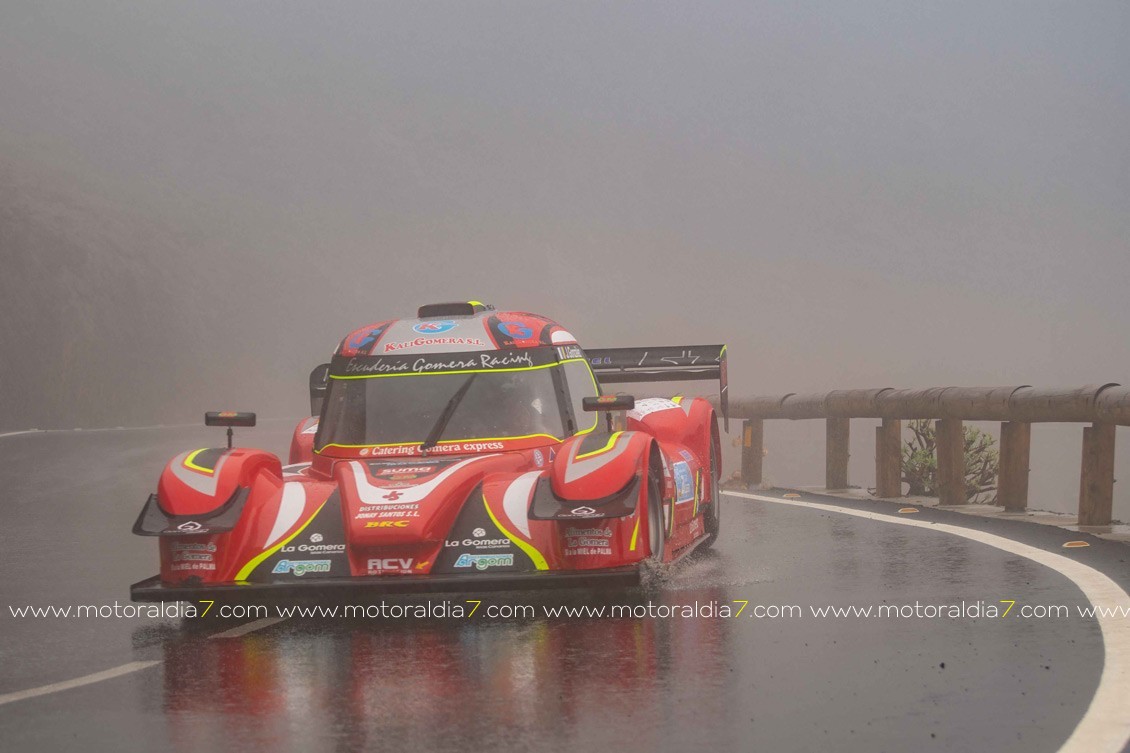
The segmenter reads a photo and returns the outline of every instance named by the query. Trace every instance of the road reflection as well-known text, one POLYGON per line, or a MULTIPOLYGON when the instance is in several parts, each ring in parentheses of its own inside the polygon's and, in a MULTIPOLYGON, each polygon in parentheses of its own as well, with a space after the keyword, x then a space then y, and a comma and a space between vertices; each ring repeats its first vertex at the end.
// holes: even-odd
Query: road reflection
MULTIPOLYGON (((666 748, 680 730, 729 727, 730 637, 729 621, 715 617, 571 617, 520 619, 473 618, 292 619, 268 631, 230 639, 211 639, 201 631, 184 631, 164 641, 163 709, 177 749, 196 750, 204 745, 241 746, 251 750, 308 742, 318 749, 349 750, 395 748, 409 740, 416 747, 444 750, 489 745, 571 748, 584 745, 666 748)), ((536 607, 623 605, 635 607, 728 603, 722 587, 673 592, 641 590, 540 596, 525 594, 483 595, 484 604, 521 603, 536 607)))

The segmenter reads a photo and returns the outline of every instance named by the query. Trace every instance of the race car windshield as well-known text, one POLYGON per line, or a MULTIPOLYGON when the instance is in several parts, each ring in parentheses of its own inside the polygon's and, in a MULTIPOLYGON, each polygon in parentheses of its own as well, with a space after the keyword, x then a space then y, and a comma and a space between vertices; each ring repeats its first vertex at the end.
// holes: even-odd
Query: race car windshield
POLYGON ((348 447, 394 444, 423 444, 449 405, 454 405, 437 442, 537 437, 562 440, 567 434, 552 371, 558 367, 553 363, 534 367, 509 370, 476 370, 470 382, 467 371, 408 373, 377 377, 357 377, 331 376, 318 442, 320 449, 331 445, 348 447), (466 393, 455 399, 462 388, 466 393))

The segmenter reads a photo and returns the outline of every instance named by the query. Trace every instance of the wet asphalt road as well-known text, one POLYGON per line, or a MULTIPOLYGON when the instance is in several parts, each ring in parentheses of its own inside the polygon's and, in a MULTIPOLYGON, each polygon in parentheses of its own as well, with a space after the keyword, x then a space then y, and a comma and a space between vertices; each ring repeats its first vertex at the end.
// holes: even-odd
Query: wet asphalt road
MULTIPOLYGON (((727 496, 722 537, 715 551, 678 564, 647 589, 626 592, 433 596, 432 605, 482 598, 482 612, 471 618, 290 618, 237 637, 215 637, 249 621, 216 619, 16 618, 10 607, 128 603, 128 584, 155 573, 155 546, 128 532, 164 461, 180 450, 217 443, 222 435, 203 426, 137 430, 38 434, 0 438, 0 479, 4 518, 0 534, 0 697, 142 660, 159 663, 106 681, 0 705, 0 750, 402 750, 682 750, 702 748, 787 751, 1058 750, 1084 713, 1101 676, 1103 645, 1097 622, 1083 618, 819 618, 812 607, 973 603, 1086 606, 1082 593, 1065 577, 1032 561, 952 535, 727 496), (575 607, 725 605, 736 610, 742 600, 750 603, 741 617, 495 618, 485 615, 487 606, 575 607), (755 605, 798 605, 801 617, 757 618, 755 605)), ((1018 522, 982 520, 925 510, 920 516, 988 530, 1089 563, 1130 588, 1129 547, 1093 539, 1090 549, 1062 550, 1062 541, 1089 537, 1018 522)), ((245 442, 283 452, 289 439, 290 422, 274 422, 236 435, 245 442)), ((893 514, 896 508, 878 503, 858 503, 893 514)))

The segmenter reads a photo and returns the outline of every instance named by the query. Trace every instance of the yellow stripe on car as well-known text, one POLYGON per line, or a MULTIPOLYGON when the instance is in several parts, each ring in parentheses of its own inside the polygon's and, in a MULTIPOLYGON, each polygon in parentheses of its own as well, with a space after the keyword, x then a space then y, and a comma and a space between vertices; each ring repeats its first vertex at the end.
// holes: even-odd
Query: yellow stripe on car
POLYGON ((530 557, 538 570, 548 570, 548 565, 544 557, 535 547, 512 534, 506 529, 495 515, 491 509, 484 492, 483 497, 484 508, 494 524, 504 535, 530 557))
POLYGON ((211 475, 214 473, 214 469, 208 468, 195 464, 194 459, 201 453, 210 448, 201 448, 190 453, 184 460, 184 466, 193 470, 211 475))
MULTIPOLYGON (((529 439, 538 438, 547 438, 559 443, 564 440, 552 435, 546 434, 531 434, 527 435, 500 437, 493 437, 441 440, 436 444, 452 444, 529 439)), ((362 448, 374 448, 408 446, 417 446, 423 443, 423 440, 415 441, 379 444, 344 444, 330 443, 315 451, 317 452, 332 447, 351 449, 362 448)))
POLYGON ((247 577, 265 560, 299 535, 317 516, 326 503, 324 501, 313 514, 292 534, 258 555, 243 566, 237 574, 235 580, 238 581, 246 581, 247 577))
POLYGON ((336 380, 348 380, 393 377, 407 377, 437 375, 508 372, 530 371, 556 367, 574 361, 585 361, 581 358, 574 358, 560 361, 532 366, 485 369, 445 370, 401 373, 346 375, 338 375, 330 374, 328 378, 336 380))
POLYGON ((608 442, 601 448, 587 453, 579 454, 574 457, 574 461, 578 461, 604 453, 612 449, 618 439, 623 432, 621 431, 617 431, 610 435, 608 442))

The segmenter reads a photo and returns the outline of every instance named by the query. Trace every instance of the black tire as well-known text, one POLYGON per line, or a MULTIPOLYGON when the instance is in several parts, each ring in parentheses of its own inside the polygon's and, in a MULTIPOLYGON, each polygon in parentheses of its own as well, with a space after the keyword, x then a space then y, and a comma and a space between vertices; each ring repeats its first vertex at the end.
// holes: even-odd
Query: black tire
POLYGON ((647 503, 649 548, 652 560, 658 563, 662 563, 665 553, 666 537, 665 524, 663 512, 663 500, 659 477, 654 472, 649 474, 647 503))
POLYGON ((713 498, 707 506, 704 515, 704 524, 707 537, 701 546, 705 548, 711 546, 717 539, 720 533, 720 500, 721 496, 719 487, 720 477, 720 471, 715 444, 712 440, 710 452, 710 471, 711 486, 713 498))

